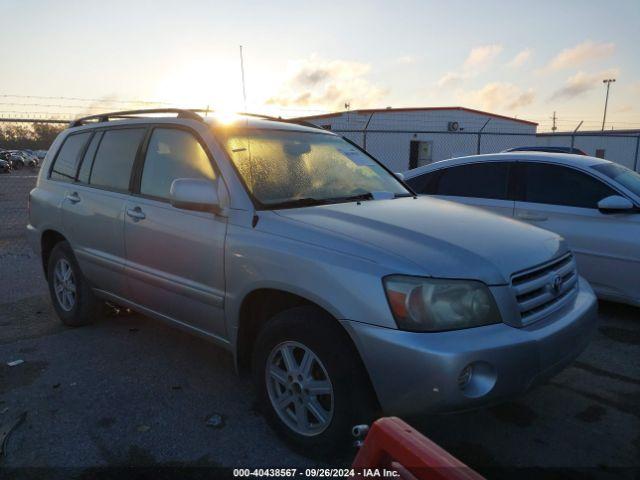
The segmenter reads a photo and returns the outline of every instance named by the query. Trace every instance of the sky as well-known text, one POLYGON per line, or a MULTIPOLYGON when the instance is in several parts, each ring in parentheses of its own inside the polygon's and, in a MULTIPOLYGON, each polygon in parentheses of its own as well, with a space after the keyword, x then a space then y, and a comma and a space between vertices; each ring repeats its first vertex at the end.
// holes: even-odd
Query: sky
POLYGON ((473 1, 389 0, 307 2, 303 1, 130 0, 126 1, 0 0, 0 67, 0 116, 63 117, 134 107, 173 106, 267 113, 291 117, 343 110, 347 102, 350 109, 400 107, 464 106, 538 122, 541 130, 550 130, 555 110, 559 130, 572 130, 583 119, 583 129, 600 129, 605 97, 604 78, 613 78, 607 117, 607 128, 640 128, 640 0, 473 1), (246 92, 243 99, 239 46, 243 46, 246 92))

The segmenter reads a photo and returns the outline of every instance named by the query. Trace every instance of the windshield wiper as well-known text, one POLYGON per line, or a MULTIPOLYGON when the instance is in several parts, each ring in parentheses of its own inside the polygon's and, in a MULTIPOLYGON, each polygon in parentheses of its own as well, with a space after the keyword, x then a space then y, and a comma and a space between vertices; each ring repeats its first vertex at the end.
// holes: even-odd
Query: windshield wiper
POLYGON ((369 200, 373 199, 373 195, 369 192, 352 196, 334 197, 320 199, 309 197, 297 198, 275 203, 267 204, 264 206, 269 209, 280 209, 304 207, 348 202, 355 201, 369 200))
POLYGON ((322 199, 318 199, 309 197, 303 197, 305 198, 292 199, 280 202, 272 203, 265 204, 265 208, 270 209, 276 209, 293 208, 311 206, 326 204, 326 200, 322 199))

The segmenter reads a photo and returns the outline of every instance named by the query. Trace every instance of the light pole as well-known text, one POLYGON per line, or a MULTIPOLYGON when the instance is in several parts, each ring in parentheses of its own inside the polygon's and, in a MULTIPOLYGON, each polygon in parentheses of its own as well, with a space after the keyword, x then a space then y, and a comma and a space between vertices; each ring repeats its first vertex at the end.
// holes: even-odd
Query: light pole
POLYGON ((600 130, 604 131, 605 124, 607 111, 608 102, 609 94, 610 84, 616 81, 616 79, 604 79, 603 81, 606 85, 606 96, 604 110, 603 120, 602 125, 602 129, 600 130))

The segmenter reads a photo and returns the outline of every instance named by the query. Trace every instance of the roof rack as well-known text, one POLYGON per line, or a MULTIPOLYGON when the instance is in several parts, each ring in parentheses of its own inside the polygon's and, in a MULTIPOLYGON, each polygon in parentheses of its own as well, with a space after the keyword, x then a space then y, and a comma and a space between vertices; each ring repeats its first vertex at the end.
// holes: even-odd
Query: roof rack
POLYGON ((171 108, 158 108, 156 109, 146 109, 134 110, 111 112, 87 116, 76 119, 70 122, 69 127, 75 127, 83 125, 88 121, 95 120, 98 122, 107 122, 111 119, 136 118, 137 115, 161 113, 173 113, 177 114, 177 118, 192 119, 192 120, 203 121, 203 119, 197 112, 207 112, 207 110, 171 108))
MULTIPOLYGON (((177 114, 177 118, 188 119, 199 121, 203 121, 203 117, 198 113, 216 113, 212 110, 198 109, 162 108, 155 109, 145 109, 122 111, 104 113, 87 116, 76 119, 69 123, 69 127, 76 127, 84 125, 88 121, 96 120, 98 122, 107 122, 111 119, 122 119, 137 118, 138 115, 161 113, 173 113, 177 114)), ((323 128, 313 124, 299 119, 284 119, 284 118, 252 113, 239 113, 238 115, 246 116, 279 122, 299 125, 317 129, 323 128)))

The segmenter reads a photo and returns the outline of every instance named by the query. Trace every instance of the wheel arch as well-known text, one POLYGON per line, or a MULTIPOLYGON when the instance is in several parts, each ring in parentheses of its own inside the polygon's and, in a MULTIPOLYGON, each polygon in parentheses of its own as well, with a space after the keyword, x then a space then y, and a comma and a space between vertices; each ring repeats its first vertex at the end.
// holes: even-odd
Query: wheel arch
POLYGON ((54 247, 59 243, 63 241, 67 241, 63 234, 56 230, 52 229, 48 229, 42 233, 40 242, 41 246, 41 257, 45 278, 48 274, 48 264, 50 255, 54 247))

